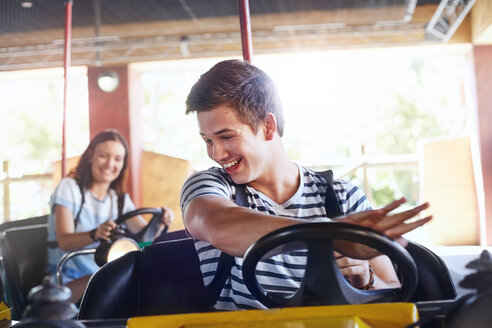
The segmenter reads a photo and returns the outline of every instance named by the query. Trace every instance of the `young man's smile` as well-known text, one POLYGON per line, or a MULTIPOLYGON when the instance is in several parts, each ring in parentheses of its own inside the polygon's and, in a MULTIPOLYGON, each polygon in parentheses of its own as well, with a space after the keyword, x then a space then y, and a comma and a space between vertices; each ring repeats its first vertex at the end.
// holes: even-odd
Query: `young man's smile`
POLYGON ((239 159, 238 159, 225 163, 223 163, 222 166, 226 171, 230 175, 235 173, 238 169, 239 171, 239 167, 241 160, 239 159))
POLYGON ((200 134, 206 144, 208 156, 222 167, 231 177, 235 183, 244 184, 256 179, 261 173, 264 166, 265 156, 258 145, 261 140, 261 132, 256 134, 250 126, 240 121, 234 110, 226 106, 219 106, 217 108, 203 112, 199 112, 197 116, 200 134))

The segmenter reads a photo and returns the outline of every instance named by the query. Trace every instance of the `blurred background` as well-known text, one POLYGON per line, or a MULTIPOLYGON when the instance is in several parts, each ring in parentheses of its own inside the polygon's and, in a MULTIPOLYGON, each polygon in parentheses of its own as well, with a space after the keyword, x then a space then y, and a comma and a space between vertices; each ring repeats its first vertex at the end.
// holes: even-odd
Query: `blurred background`
MULTIPOLYGON (((487 245, 487 221, 492 221, 490 199, 492 195, 492 158, 482 149, 491 143, 492 135, 485 127, 492 103, 485 94, 491 82, 478 68, 492 71, 492 1, 355 0, 351 1, 305 0, 249 0, 253 54, 252 62, 270 75, 276 83, 282 99, 286 118, 285 146, 293 161, 317 170, 332 168, 337 177, 350 180, 363 189, 374 207, 379 207, 396 198, 407 197, 409 207, 425 200, 431 201, 435 221, 410 237, 424 243, 443 245, 487 245)), ((228 58, 242 58, 238 0, 74 0, 70 76, 68 81, 67 116, 67 154, 73 166, 93 134, 106 127, 115 127, 128 134, 133 156, 130 192, 139 206, 157 206, 169 202, 179 214, 179 190, 188 173, 213 165, 198 134, 194 115, 186 116, 184 102, 191 87, 198 77, 218 61, 228 58), (97 85, 97 79, 107 72, 115 72, 121 81, 116 92, 103 92, 97 85)), ((0 176, 0 221, 17 220, 49 213, 49 198, 61 176, 60 167, 64 81, 63 66, 65 3, 60 0, 5 0, 0 3, 0 160, 4 164, 0 176)))

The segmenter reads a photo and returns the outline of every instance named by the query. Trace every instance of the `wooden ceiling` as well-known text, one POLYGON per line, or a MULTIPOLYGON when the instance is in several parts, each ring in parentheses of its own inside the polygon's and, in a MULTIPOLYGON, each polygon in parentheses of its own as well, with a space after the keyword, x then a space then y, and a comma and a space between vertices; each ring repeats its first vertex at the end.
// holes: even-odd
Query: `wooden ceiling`
MULTIPOLYGON (((238 13, 238 0, 73 0, 72 65, 83 65, 96 66, 121 64, 129 62, 217 56, 241 56, 241 46, 238 13)), ((442 38, 430 34, 426 29, 438 10, 440 0, 249 0, 254 54, 355 47, 368 47, 443 42, 442 38)), ((63 66, 64 25, 65 13, 63 0, 1 0, 0 5, 0 70, 9 70, 63 66)), ((469 20, 465 19, 449 42, 470 42, 469 20)))

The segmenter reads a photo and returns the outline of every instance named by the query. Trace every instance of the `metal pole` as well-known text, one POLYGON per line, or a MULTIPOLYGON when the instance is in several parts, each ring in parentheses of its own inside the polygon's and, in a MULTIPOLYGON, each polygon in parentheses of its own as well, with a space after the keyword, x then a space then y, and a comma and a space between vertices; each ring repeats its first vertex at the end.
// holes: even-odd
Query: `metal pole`
POLYGON ((68 87, 69 69, 70 65, 71 41, 72 17, 72 10, 73 0, 65 0, 65 37, 64 60, 64 87, 63 110, 62 133, 62 156, 61 161, 62 177, 65 177, 67 169, 66 164, 66 113, 67 109, 68 87))
POLYGON ((56 272, 56 279, 58 283, 58 284, 63 285, 63 269, 67 261, 76 256, 80 255, 93 254, 96 252, 96 248, 90 248, 86 249, 80 249, 66 252, 63 255, 60 259, 57 265, 56 272))
POLYGON ((9 191, 10 185, 9 187, 10 182, 9 169, 8 161, 3 161, 3 171, 5 174, 5 178, 3 182, 4 187, 3 204, 4 218, 4 222, 9 221, 10 219, 10 196, 9 191))
POLYGON ((239 0, 239 9, 240 23, 241 37, 242 45, 243 59, 251 63, 252 58, 253 54, 253 50, 251 34, 250 14, 249 9, 249 0, 239 0))

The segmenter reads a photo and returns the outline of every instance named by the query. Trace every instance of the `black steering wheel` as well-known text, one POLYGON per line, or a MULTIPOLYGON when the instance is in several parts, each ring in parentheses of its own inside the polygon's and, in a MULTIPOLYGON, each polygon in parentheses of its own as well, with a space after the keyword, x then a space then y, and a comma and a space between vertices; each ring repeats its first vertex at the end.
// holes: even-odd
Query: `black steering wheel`
POLYGON ((242 270, 244 282, 253 296, 264 305, 269 308, 295 306, 322 305, 357 304, 376 302, 405 301, 411 297, 417 287, 418 277, 416 265, 413 259, 402 246, 374 230, 351 224, 335 222, 321 222, 317 223, 305 223, 294 225, 276 230, 262 237, 249 248, 245 255, 242 270), (333 254, 333 240, 341 240, 354 242, 369 246, 388 256, 397 265, 401 272, 402 288, 362 291, 351 286, 339 270, 333 254), (255 272, 257 264, 264 255, 276 247, 292 242, 303 241, 308 253, 304 277, 298 290, 293 294, 272 293, 268 292, 259 284, 255 272))
MULTIPOLYGON (((152 214, 152 218, 150 219, 148 223, 143 230, 136 234, 133 234, 128 231, 125 232, 126 236, 131 238, 139 242, 148 242, 152 241, 161 224, 164 211, 162 208, 152 208, 149 207, 145 208, 140 208, 126 213, 117 218, 115 222, 118 226, 125 222, 129 218, 139 215, 148 214, 152 214)), ((169 226, 165 225, 163 233, 167 232, 169 226)))

